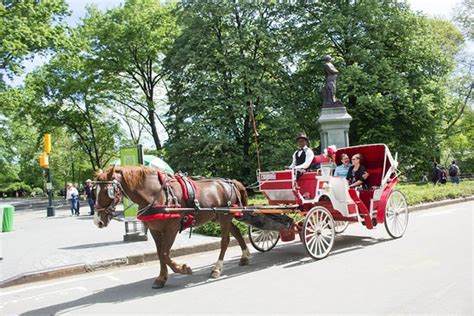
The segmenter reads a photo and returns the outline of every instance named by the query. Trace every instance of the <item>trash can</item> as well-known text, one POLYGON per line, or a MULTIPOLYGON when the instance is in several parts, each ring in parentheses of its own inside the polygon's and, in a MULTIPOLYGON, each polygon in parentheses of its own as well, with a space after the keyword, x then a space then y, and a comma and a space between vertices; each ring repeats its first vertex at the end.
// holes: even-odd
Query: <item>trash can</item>
POLYGON ((0 210, 1 208, 3 212, 2 221, 2 232, 9 232, 13 230, 13 224, 14 210, 14 206, 7 204, 3 204, 5 205, 0 205, 0 210))

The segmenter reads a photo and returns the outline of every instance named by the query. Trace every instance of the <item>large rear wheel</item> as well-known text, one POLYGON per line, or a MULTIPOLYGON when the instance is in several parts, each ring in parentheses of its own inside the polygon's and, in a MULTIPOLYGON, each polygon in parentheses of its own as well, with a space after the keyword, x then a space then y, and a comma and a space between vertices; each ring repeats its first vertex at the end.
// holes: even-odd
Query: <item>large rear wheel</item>
POLYGON ((307 213, 303 226, 303 242, 308 253, 313 259, 322 259, 328 256, 333 246, 335 238, 335 226, 333 218, 330 212, 325 208, 320 206, 316 206, 307 213))
POLYGON ((274 248, 280 239, 280 235, 278 231, 266 230, 262 230, 249 225, 249 238, 252 245, 255 249, 261 252, 267 252, 274 248))
POLYGON ((401 192, 397 190, 393 190, 390 194, 387 201, 385 213, 385 219, 384 224, 387 231, 389 235, 393 238, 398 238, 402 237, 407 228, 408 222, 408 208, 405 196, 401 192))

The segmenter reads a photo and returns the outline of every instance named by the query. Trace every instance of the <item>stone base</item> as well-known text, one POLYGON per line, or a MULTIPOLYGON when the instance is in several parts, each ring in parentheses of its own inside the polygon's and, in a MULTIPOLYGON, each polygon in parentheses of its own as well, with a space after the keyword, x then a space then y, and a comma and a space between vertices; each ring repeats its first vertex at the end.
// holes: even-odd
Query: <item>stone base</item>
POLYGON ((146 241, 148 240, 148 236, 147 235, 139 234, 127 234, 123 235, 123 241, 126 242, 142 241, 146 241))
POLYGON ((324 149, 331 145, 336 145, 337 148, 348 147, 349 145, 349 128, 352 118, 347 112, 346 108, 343 106, 336 107, 322 107, 320 115, 318 121, 317 120, 320 134, 321 142, 321 150, 324 151, 324 149))

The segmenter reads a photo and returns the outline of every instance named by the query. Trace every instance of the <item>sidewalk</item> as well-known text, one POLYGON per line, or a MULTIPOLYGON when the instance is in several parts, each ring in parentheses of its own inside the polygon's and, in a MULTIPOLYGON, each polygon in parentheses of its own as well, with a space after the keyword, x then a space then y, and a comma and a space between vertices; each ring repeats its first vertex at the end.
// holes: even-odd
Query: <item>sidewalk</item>
MULTIPOLYGON (((0 233, 0 265, 1 271, 0 288, 20 284, 63 276, 88 272, 113 266, 132 264, 157 259, 155 246, 151 234, 148 241, 124 242, 125 226, 124 222, 112 221, 107 228, 99 229, 93 223, 93 217, 88 215, 89 207, 83 206, 79 217, 71 217, 69 210, 57 209, 55 217, 46 217, 46 210, 32 210, 16 211, 15 214, 12 232, 0 233)), ((176 256, 211 250, 220 248, 220 238, 194 234, 189 239, 189 229, 178 235, 172 249, 171 256, 176 256)), ((455 203, 474 200, 473 196, 454 200, 447 200, 409 207, 409 211, 417 211, 433 207, 455 203)), ((232 237, 231 244, 236 244, 232 237)))
MULTIPOLYGON (((143 261, 144 255, 148 256, 145 261, 153 259, 151 254, 157 254, 153 239, 150 234, 147 241, 123 242, 123 236, 125 232, 125 223, 113 220, 106 228, 100 229, 93 224, 93 216, 86 215, 89 211, 89 207, 84 205, 81 209, 79 217, 71 217, 69 210, 56 209, 56 217, 46 217, 46 210, 32 210, 15 212, 13 231, 0 234, 0 255, 2 259, 0 262, 1 272, 0 287, 55 277, 66 274, 81 273, 94 270, 105 266, 129 264, 143 261)), ((189 239, 189 229, 177 235, 173 248, 175 253, 189 253, 197 246, 206 246, 211 249, 217 248, 216 242, 220 242, 220 238, 204 236, 195 234, 189 239)))

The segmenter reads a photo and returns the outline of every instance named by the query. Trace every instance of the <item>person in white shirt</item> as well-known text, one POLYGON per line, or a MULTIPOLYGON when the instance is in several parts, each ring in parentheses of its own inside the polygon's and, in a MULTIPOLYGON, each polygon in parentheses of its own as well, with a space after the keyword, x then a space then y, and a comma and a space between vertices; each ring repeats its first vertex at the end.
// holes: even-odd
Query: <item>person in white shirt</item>
POLYGON ((79 217, 79 195, 78 191, 72 183, 68 183, 67 186, 66 199, 69 200, 70 204, 71 212, 71 216, 75 215, 79 217))
POLYGON ((297 179, 310 167, 314 157, 313 151, 308 147, 309 143, 309 139, 307 137, 305 133, 300 133, 296 138, 298 149, 294 152, 291 165, 287 168, 297 169, 297 179))

